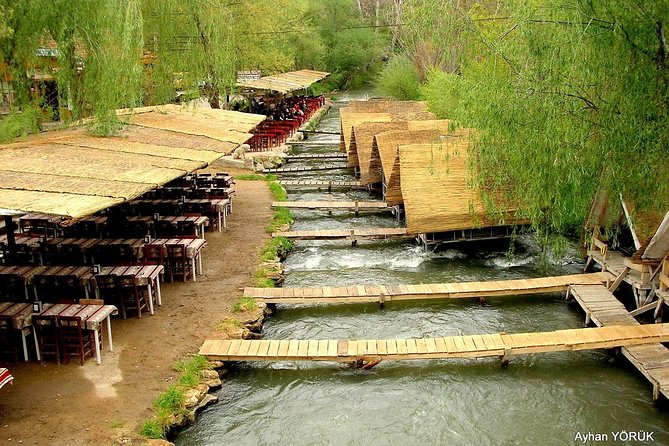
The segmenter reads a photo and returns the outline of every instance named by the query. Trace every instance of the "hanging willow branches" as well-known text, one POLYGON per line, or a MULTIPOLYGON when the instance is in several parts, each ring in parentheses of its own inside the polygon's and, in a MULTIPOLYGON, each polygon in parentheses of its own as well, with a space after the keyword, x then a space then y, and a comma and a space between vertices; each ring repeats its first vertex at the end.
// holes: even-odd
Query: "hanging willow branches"
MULTIPOLYGON (((427 26, 422 34, 416 30, 402 41, 432 42, 434 36, 453 34, 441 54, 441 69, 432 70, 422 91, 434 112, 479 130, 480 140, 476 148, 479 186, 512 202, 545 233, 563 233, 581 226, 594 194, 599 186, 612 193, 622 193, 635 204, 637 211, 666 211, 669 206, 669 69, 667 61, 666 25, 669 21, 669 4, 666 0, 633 2, 621 0, 536 0, 529 1, 480 2, 470 8, 460 2, 444 2, 448 17, 437 22, 421 22, 427 26)), ((413 11, 414 16, 427 13, 413 11)))

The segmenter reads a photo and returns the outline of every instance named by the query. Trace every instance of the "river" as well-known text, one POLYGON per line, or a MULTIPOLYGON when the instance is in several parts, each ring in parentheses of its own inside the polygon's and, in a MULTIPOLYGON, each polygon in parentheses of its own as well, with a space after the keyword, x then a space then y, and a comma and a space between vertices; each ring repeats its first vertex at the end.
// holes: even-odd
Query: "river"
MULTIPOLYGON (((284 363, 250 364, 237 367, 225 379, 219 394, 220 402, 200 415, 195 423, 176 438, 177 446, 226 445, 508 445, 519 444, 558 445, 581 444, 576 432, 607 434, 612 445, 614 431, 653 431, 656 444, 669 444, 668 413, 651 402, 651 386, 634 370, 604 351, 553 353, 512 358, 509 368, 501 369, 499 359, 385 362, 370 370, 358 370, 334 363, 284 363)), ((299 242, 286 262, 285 287, 311 287, 329 285, 419 283, 518 278, 579 272, 582 266, 574 243, 561 257, 548 254, 543 269, 541 251, 529 235, 518 238, 513 256, 508 256, 508 243, 478 243, 444 249, 436 253, 426 253, 412 241, 360 242, 356 248, 345 242, 299 242)), ((268 339, 371 339, 429 337, 504 332, 540 331, 582 327, 583 314, 566 304, 562 294, 495 298, 482 305, 473 299, 450 302, 390 302, 383 310, 372 304, 295 306, 283 305, 266 322, 263 335, 268 339)), ((398 225, 392 216, 294 212, 296 230, 398 225)), ((289 191, 289 200, 370 199, 365 191, 339 192, 289 191)), ((321 179, 354 179, 348 169, 300 175, 321 179)), ((327 131, 339 131, 338 112, 333 108, 318 128, 327 131)), ((337 151, 337 146, 315 148, 297 147, 296 153, 337 151)), ((333 135, 315 135, 308 141, 337 141, 333 135)))

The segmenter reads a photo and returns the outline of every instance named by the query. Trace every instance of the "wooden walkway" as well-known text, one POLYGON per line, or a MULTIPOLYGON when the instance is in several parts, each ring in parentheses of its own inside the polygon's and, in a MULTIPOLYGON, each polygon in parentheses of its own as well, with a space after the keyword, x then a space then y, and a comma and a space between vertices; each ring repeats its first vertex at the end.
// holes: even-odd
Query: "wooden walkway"
POLYGON ((354 201, 350 202, 344 201, 285 201, 281 202, 273 202, 271 206, 275 208, 280 207, 291 209, 324 210, 335 211, 351 211, 357 213, 362 212, 385 211, 391 211, 394 209, 388 206, 385 202, 377 201, 366 202, 364 201, 354 201))
POLYGON ((383 360, 412 360, 491 357, 500 355, 505 359, 517 355, 564 351, 574 351, 650 344, 669 341, 669 324, 652 324, 654 325, 573 329, 545 332, 511 334, 501 333, 479 335, 413 339, 363 340, 206 340, 198 353, 212 360, 233 361, 330 361, 352 363, 377 363, 383 360))
POLYGON ((290 167, 284 167, 263 169, 263 173, 294 173, 314 171, 322 171, 342 169, 348 169, 349 167, 343 163, 339 165, 332 165, 312 166, 290 167))
POLYGON ((285 158, 286 161, 312 160, 327 159, 345 159, 347 158, 346 154, 340 153, 312 154, 287 155, 285 158))
POLYGON ((351 241, 366 240, 373 240, 395 238, 400 238, 413 237, 408 235, 405 228, 364 228, 360 229, 323 230, 290 231, 273 233, 272 237, 284 237, 295 240, 347 240, 351 241))
POLYGON ((524 295, 566 291, 570 285, 600 285, 611 280, 612 276, 607 273, 592 273, 528 279, 479 282, 445 283, 413 285, 363 286, 307 288, 256 288, 248 287, 244 289, 244 296, 261 300, 267 303, 287 303, 294 304, 374 302, 384 303, 389 301, 442 299, 481 298, 524 295))
MULTIPOLYGON (((586 324, 591 321, 598 326, 622 326, 626 329, 639 327, 650 328, 661 324, 640 325, 619 300, 605 287, 601 285, 576 285, 569 288, 568 295, 573 297, 586 312, 586 324)), ((669 349, 658 343, 653 343, 646 345, 624 346, 621 350, 623 355, 650 381, 653 387, 653 399, 658 400, 660 393, 669 399, 669 349)))
POLYGON ((287 141, 286 144, 289 145, 298 145, 308 147, 318 147, 337 146, 339 145, 339 141, 327 142, 309 142, 305 140, 301 140, 303 141, 287 141))
POLYGON ((366 186, 363 186, 360 181, 334 181, 312 180, 280 180, 280 184, 284 186, 310 188, 331 190, 335 188, 350 189, 366 189, 366 186))

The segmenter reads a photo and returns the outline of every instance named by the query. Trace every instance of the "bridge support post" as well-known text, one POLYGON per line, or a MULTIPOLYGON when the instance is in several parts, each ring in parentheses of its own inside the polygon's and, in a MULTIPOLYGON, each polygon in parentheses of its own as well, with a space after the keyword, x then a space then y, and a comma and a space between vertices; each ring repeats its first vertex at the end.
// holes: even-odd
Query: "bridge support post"
POLYGON ((380 293, 379 300, 379 309, 383 310, 385 306, 385 299, 386 301, 385 295, 384 293, 380 293))
POLYGON ((501 368, 505 370, 508 366, 510 361, 511 354, 511 350, 509 349, 505 349, 503 355, 501 359, 501 368))

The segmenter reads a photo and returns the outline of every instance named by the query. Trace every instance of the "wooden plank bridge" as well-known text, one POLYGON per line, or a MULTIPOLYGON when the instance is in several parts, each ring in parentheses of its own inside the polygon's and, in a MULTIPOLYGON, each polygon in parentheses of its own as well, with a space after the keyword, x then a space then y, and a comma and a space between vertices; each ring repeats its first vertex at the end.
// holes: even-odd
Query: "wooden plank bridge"
MULTIPOLYGON (((569 287, 567 298, 573 297, 586 313, 585 324, 592 322, 599 327, 616 326, 627 329, 640 327, 647 328, 665 324, 656 324, 640 325, 632 315, 640 311, 628 312, 624 306, 611 292, 607 287, 600 285, 574 285, 569 287)), ((657 400, 661 393, 669 399, 669 350, 660 343, 652 343, 644 345, 623 346, 621 353, 649 380, 653 387, 653 399, 657 400)))
POLYGON ((360 181, 334 181, 312 180, 304 180, 280 180, 280 184, 284 186, 305 188, 326 189, 329 191, 336 188, 339 189, 366 189, 366 186, 363 186, 360 181))
POLYGON ((286 144, 289 145, 298 145, 308 147, 313 147, 317 148, 319 147, 338 146, 339 144, 339 140, 330 142, 325 141, 323 142, 310 142, 306 140, 302 140, 300 141, 287 141, 286 144))
POLYGON ((669 324, 640 325, 560 330, 556 331, 512 334, 500 333, 478 335, 412 339, 360 340, 206 340, 198 353, 212 360, 233 361, 328 361, 374 365, 382 360, 413 360, 492 357, 500 356, 505 360, 515 355, 565 351, 575 351, 652 344, 669 341, 669 324))
POLYGON ((362 228, 360 229, 321 230, 290 231, 273 233, 272 237, 285 237, 294 240, 346 240, 355 242, 359 240, 374 240, 394 238, 412 238, 407 233, 406 228, 362 228))
POLYGON ((344 160, 347 159, 347 155, 340 152, 336 153, 325 153, 307 154, 287 155, 283 158, 287 161, 314 160, 329 159, 340 159, 344 160))
POLYGON ((526 279, 496 281, 427 284, 415 285, 358 286, 340 287, 299 288, 258 288, 248 287, 244 289, 244 296, 260 300, 266 303, 305 304, 324 303, 384 303, 392 301, 411 300, 477 298, 483 299, 491 297, 526 295, 566 291, 570 285, 599 285, 610 282, 614 276, 608 273, 593 273, 526 279))
POLYGON ((275 208, 280 207, 291 209, 318 210, 339 211, 351 211, 357 214, 360 212, 372 212, 390 211, 394 210, 384 202, 378 201, 372 201, 368 202, 362 201, 354 201, 350 202, 346 201, 284 201, 282 202, 273 202, 271 206, 275 208))
POLYGON ((322 171, 344 169, 350 168, 344 164, 338 165, 329 165, 311 166, 289 167, 267 168, 262 171, 264 173, 294 173, 316 171, 322 171))

